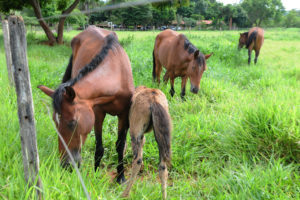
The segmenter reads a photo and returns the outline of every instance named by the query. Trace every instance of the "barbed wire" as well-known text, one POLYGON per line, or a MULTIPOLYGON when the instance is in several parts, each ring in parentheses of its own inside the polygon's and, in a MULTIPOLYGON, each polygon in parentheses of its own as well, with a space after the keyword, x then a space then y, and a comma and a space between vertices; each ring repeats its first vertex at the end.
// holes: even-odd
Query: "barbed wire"
POLYGON ((72 16, 76 16, 84 14, 88 14, 92 13, 108 11, 108 10, 112 10, 124 8, 135 6, 140 6, 149 4, 153 3, 157 3, 170 2, 174 0, 140 0, 142 1, 126 2, 116 4, 108 5, 87 10, 85 10, 78 12, 72 12, 68 14, 64 14, 52 15, 52 16, 35 19, 29 20, 27 21, 36 21, 46 20, 64 17, 72 16))

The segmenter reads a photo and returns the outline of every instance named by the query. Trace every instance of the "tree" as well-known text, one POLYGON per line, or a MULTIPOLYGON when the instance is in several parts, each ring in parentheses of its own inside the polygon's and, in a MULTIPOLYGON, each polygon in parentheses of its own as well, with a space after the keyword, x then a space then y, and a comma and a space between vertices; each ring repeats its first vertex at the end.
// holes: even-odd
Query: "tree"
POLYGON ((122 15, 123 24, 128 26, 129 25, 134 25, 136 29, 137 25, 146 25, 150 23, 152 18, 152 16, 151 5, 144 5, 142 6, 135 6, 129 7, 124 9, 121 15, 122 15))
MULTIPOLYGON (((80 1, 81 0, 12 0, 14 1, 8 0, 0 0, 0 11, 7 13, 9 13, 11 9, 12 10, 20 10, 26 6, 31 6, 33 9, 35 15, 38 20, 40 25, 43 29, 48 39, 49 44, 52 45, 56 43, 61 44, 63 43, 63 35, 64 23, 67 17, 67 15, 71 13, 76 7, 80 1), (55 6, 58 11, 61 11, 62 17, 61 15, 58 19, 58 23, 57 38, 51 30, 47 22, 43 18, 43 8, 47 7, 49 5, 55 6)), ((49 9, 45 9, 44 11, 46 11, 49 9)))
POLYGON ((227 4, 227 5, 223 7, 222 11, 222 15, 223 15, 225 21, 227 21, 229 26, 229 30, 233 29, 232 28, 232 22, 233 16, 234 18, 237 14, 237 11, 235 7, 233 5, 229 4, 227 4))
POLYGON ((191 27, 196 25, 196 20, 192 18, 185 18, 187 17, 183 18, 183 20, 185 24, 185 26, 191 28, 191 27))
POLYGON ((243 0, 242 5, 248 16, 249 21, 257 26, 259 26, 265 21, 271 18, 274 18, 278 13, 282 13, 284 8, 281 2, 281 0, 243 0))
POLYGON ((284 26, 288 27, 286 28, 293 27, 300 27, 300 11, 296 11, 294 8, 293 10, 289 11, 285 18, 284 22, 284 26))
POLYGON ((152 15, 153 17, 152 22, 155 26, 168 25, 172 23, 172 22, 175 18, 175 9, 172 7, 166 7, 162 8, 152 8, 152 15))
POLYGON ((194 9, 190 6, 183 6, 178 8, 176 13, 184 18, 190 18, 192 16, 193 12, 194 9))

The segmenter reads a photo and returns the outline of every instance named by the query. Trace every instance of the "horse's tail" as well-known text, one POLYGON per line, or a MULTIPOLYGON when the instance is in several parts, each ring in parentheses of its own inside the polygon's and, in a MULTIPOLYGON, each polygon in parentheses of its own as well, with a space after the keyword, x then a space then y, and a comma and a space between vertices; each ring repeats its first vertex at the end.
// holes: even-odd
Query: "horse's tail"
POLYGON ((71 79, 72 69, 72 65, 73 55, 71 55, 69 61, 69 62, 63 77, 62 83, 64 83, 71 79))
POLYGON ((155 73, 156 69, 155 58, 154 49, 153 51, 153 55, 152 53, 153 59, 153 71, 152 73, 153 79, 154 82, 156 78, 156 71, 155 73))
POLYGON ((160 159, 167 163, 169 165, 171 161, 171 145, 170 147, 171 139, 171 122, 170 117, 168 113, 163 107, 163 106, 156 102, 154 102, 150 107, 152 115, 153 128, 156 141, 158 144, 160 159))
POLYGON ((252 32, 249 37, 247 41, 246 48, 250 48, 249 47, 254 40, 255 43, 257 35, 257 31, 256 30, 252 32))

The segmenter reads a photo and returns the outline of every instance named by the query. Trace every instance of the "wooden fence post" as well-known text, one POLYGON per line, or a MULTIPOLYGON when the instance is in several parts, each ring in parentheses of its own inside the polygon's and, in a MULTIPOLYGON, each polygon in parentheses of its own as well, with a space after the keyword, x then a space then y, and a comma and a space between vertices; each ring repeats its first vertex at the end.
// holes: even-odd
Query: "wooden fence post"
POLYGON ((32 94, 28 64, 27 55, 27 51, 26 32, 24 22, 22 17, 10 16, 8 20, 9 23, 10 41, 12 59, 12 63, 14 71, 14 77, 15 85, 17 96, 18 110, 18 114, 20 127, 20 133, 22 149, 25 179, 30 186, 34 186, 35 183, 36 185, 37 198, 42 199, 42 184, 38 174, 39 170, 39 160, 37 148, 36 134, 34 113, 33 106, 32 94))
POLYGON ((4 19, 3 21, 2 19, 2 25, 3 35, 5 51, 6 56, 6 60, 8 76, 9 83, 12 87, 14 84, 13 74, 12 63, 11 53, 10 44, 10 39, 9 32, 8 21, 4 19))

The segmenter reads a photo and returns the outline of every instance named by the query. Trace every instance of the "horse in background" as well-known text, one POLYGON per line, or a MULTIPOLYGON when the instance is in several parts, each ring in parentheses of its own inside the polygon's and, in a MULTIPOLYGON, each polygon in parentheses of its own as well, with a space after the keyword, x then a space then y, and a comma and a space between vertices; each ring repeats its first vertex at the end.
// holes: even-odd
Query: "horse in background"
MULTIPOLYGON (((104 29, 100 29, 94 26, 90 26, 71 40, 72 54, 67 68, 63 78, 63 83, 55 91, 45 86, 38 86, 45 94, 52 98, 54 107, 53 116, 57 129, 65 141, 75 161, 80 167, 81 158, 80 154, 83 143, 84 144, 88 134, 94 126, 96 140, 95 161, 95 171, 99 167, 104 151, 102 140, 102 127, 105 116, 108 114, 118 117, 118 138, 116 144, 116 148, 118 153, 117 180, 120 183, 125 182, 123 162, 123 154, 126 138, 127 131, 129 127, 128 117, 131 98, 134 91, 134 86, 130 62, 126 53, 119 43, 115 33, 104 29)), ((61 157, 61 163, 64 168, 70 166, 70 158, 60 140, 59 141, 59 150, 61 157)))
POLYGON ((248 62, 249 66, 251 62, 251 54, 252 50, 255 50, 255 58, 254 62, 256 65, 260 50, 264 41, 264 31, 262 28, 256 27, 254 27, 250 29, 249 32, 240 33, 240 35, 238 47, 239 50, 245 45, 248 50, 248 62))
POLYGON ((168 103, 166 98, 163 92, 157 89, 146 88, 145 86, 140 86, 136 89, 132 98, 132 102, 129 115, 130 131, 133 154, 134 159, 132 165, 132 173, 125 190, 122 195, 123 197, 127 197, 138 173, 140 170, 142 163, 143 152, 143 148, 145 141, 144 133, 150 132, 153 128, 155 138, 158 145, 160 161, 159 168, 159 175, 161 182, 162 193, 163 199, 166 199, 167 193, 166 191, 168 175, 167 165, 170 165, 171 159, 171 120, 170 116, 168 112, 168 103))
POLYGON ((177 77, 181 77, 182 80, 181 85, 181 98, 183 99, 185 95, 185 89, 187 80, 189 77, 191 84, 191 92, 197 94, 199 89, 200 81, 202 77, 203 73, 207 68, 206 61, 212 54, 206 55, 202 54, 186 37, 185 35, 181 34, 169 29, 167 29, 158 34, 156 38, 153 53, 153 81, 157 80, 158 83, 160 83, 160 75, 162 70, 162 66, 166 67, 166 72, 164 76, 164 82, 168 82, 169 77, 170 78, 171 88, 170 93, 173 98, 175 92, 174 87, 174 79, 177 77))

